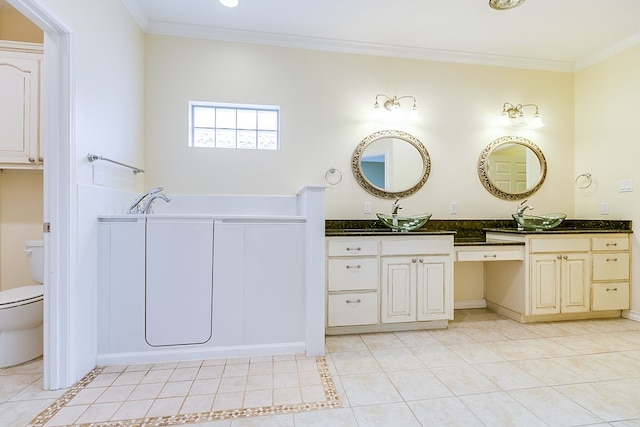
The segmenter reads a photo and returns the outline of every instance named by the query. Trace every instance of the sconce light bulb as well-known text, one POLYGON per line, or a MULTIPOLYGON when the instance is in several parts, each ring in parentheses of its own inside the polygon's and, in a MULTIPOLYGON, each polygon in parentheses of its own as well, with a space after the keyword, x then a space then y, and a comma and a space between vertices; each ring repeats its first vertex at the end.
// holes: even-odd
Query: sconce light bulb
POLYGON ((414 104, 409 114, 409 120, 414 121, 420 120, 419 119, 419 117, 417 105, 414 104))
POLYGON ((503 110, 503 111, 498 119, 498 125, 501 126, 506 126, 510 125, 510 120, 508 112, 503 110))
POLYGON ((538 128, 546 126, 545 125, 543 122, 539 113, 536 113, 530 124, 530 127, 534 128, 538 128))

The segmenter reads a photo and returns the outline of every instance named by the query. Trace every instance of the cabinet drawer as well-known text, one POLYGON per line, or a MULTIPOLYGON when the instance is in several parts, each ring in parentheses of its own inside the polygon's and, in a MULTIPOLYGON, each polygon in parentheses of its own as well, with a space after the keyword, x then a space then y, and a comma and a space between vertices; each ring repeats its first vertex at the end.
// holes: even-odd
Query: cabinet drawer
POLYGON ((595 237, 591 239, 592 243, 592 251, 625 251, 629 249, 629 241, 628 237, 595 237))
POLYGON ((517 260, 523 260, 524 256, 523 247, 514 247, 516 248, 500 249, 467 250, 456 250, 456 261, 494 261, 517 260))
POLYGON ((610 310, 629 309, 629 282, 617 282, 615 283, 601 283, 592 285, 592 311, 603 310, 610 310))
POLYGON ((531 238, 530 243, 530 252, 588 252, 590 249, 590 239, 587 237, 578 238, 568 237, 564 237, 566 238, 548 239, 531 238))
POLYGON ((420 239, 416 239, 408 237, 405 237, 397 240, 393 239, 386 239, 382 241, 381 251, 381 255, 414 255, 419 254, 423 255, 436 254, 450 254, 453 249, 453 241, 451 237, 429 237, 420 239))
POLYGON ((377 258, 370 257, 368 258, 360 258, 355 257, 351 258, 344 258, 330 259, 328 262, 328 291, 361 290, 376 290, 378 287, 378 263, 377 258))
POLYGON ((375 324, 378 323, 378 296, 377 292, 366 292, 356 293, 348 293, 330 294, 328 297, 328 313, 327 326, 331 327, 336 326, 345 326, 375 324))
POLYGON ((378 240, 332 240, 334 239, 328 241, 328 256, 376 256, 378 251, 378 240))
POLYGON ((629 265, 629 253, 625 252, 619 253, 598 253, 592 255, 592 266, 593 264, 592 278, 597 281, 602 280, 628 280, 630 272, 629 265))

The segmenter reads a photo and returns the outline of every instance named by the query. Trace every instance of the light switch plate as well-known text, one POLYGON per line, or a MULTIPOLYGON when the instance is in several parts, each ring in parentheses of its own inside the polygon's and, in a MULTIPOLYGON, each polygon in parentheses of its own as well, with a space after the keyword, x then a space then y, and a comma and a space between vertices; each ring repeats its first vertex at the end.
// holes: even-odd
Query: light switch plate
POLYGON ((632 192, 633 188, 632 179, 624 179, 626 180, 622 180, 618 181, 619 192, 632 192))
POLYGON ((609 213, 609 207, 608 202, 601 202, 601 206, 600 213, 604 215, 610 214, 609 213))

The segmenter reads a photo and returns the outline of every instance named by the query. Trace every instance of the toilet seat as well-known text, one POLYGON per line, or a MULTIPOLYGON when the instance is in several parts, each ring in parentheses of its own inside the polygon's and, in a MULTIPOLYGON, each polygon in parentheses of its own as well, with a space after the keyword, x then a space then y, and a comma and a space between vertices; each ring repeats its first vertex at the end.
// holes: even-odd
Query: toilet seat
POLYGON ((0 291, 0 310, 6 309, 36 302, 43 300, 44 286, 42 285, 29 285, 2 291, 0 291))

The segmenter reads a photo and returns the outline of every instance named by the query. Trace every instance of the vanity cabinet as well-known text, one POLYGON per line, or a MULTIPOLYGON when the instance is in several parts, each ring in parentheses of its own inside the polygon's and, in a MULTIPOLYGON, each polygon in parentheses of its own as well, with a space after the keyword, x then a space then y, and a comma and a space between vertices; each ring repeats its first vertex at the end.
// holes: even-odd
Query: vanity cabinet
POLYGON ((487 239, 499 241, 518 241, 524 243, 524 262, 497 266, 488 265, 486 269, 486 293, 488 307, 515 320, 525 322, 620 316, 620 309, 628 308, 629 288, 629 234, 615 233, 590 234, 586 233, 526 233, 518 234, 487 232, 487 239))
POLYGON ((449 235, 402 235, 398 236, 364 236, 357 239, 345 237, 327 237, 327 333, 373 332, 387 330, 396 330, 446 326, 448 320, 453 318, 453 237, 449 235))
POLYGON ((39 135, 40 131, 40 70, 42 58, 42 46, 28 43, 0 42, 0 93, 2 97, 0 104, 0 168, 40 168, 43 161, 40 151, 39 135))

